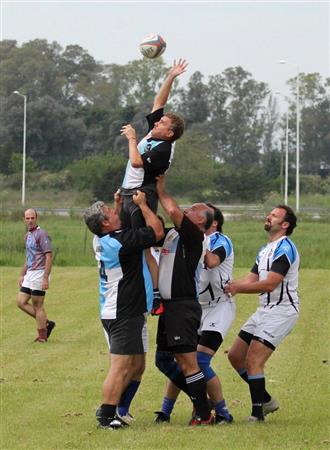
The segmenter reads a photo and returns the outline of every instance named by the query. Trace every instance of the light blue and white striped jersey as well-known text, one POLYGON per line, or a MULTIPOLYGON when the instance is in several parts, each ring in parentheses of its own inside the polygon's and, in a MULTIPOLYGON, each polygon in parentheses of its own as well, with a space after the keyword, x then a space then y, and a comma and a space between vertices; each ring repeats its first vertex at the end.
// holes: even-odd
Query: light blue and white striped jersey
POLYGON ((298 288, 298 274, 300 261, 300 257, 295 245, 286 235, 274 241, 267 244, 266 246, 262 247, 257 256, 256 262, 259 278, 259 280, 263 280, 267 278, 268 274, 272 269, 273 264, 278 264, 280 259, 287 265, 284 273, 282 272, 276 267, 273 271, 284 275, 284 279, 273 291, 268 293, 266 292, 259 295, 260 305, 266 307, 273 307, 279 305, 291 305, 298 309, 299 299, 297 290, 298 288))
POLYGON ((201 272, 199 302, 203 305, 211 305, 212 303, 216 304, 220 299, 225 300, 231 298, 224 293, 224 286, 232 279, 234 260, 234 254, 232 242, 228 236, 218 232, 215 232, 207 237, 207 250, 216 254, 221 248, 221 263, 217 266, 211 269, 207 268, 205 264, 201 272))

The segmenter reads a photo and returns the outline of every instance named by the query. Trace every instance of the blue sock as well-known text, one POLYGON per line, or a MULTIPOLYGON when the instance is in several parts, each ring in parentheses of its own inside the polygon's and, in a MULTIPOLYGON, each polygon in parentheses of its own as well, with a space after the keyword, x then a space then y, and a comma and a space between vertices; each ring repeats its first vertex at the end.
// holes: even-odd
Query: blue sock
POLYGON ((172 412, 174 405, 176 401, 176 400, 171 399, 167 397, 165 397, 163 398, 162 409, 161 407, 162 412, 168 416, 170 416, 172 412))
POLYGON ((125 390, 122 395, 117 409, 120 416, 124 416, 129 412, 129 408, 132 401, 138 389, 141 382, 140 381, 132 380, 125 390))
POLYGON ((223 400, 215 404, 215 411, 217 415, 221 415, 222 417, 229 418, 229 414, 230 415, 227 407, 226 406, 225 400, 223 398, 223 400))

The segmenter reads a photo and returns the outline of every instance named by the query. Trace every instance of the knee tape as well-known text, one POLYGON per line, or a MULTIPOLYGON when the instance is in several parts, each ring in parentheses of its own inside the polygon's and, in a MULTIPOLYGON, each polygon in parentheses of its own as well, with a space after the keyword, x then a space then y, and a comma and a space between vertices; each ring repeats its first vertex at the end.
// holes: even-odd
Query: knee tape
POLYGON ((212 357, 213 356, 203 352, 197 352, 197 360, 198 364, 204 375, 205 379, 206 382, 213 378, 216 374, 210 365, 212 357))

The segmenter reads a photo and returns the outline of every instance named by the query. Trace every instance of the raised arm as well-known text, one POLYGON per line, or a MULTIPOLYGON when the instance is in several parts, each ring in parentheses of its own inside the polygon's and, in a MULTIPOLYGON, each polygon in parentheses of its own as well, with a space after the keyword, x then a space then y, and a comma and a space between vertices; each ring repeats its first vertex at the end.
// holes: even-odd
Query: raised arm
POLYGON ((138 190, 136 194, 132 197, 135 204, 139 206, 145 220, 147 226, 150 226, 154 231, 157 242, 164 237, 164 229, 163 225, 161 221, 157 216, 148 206, 146 202, 146 198, 145 193, 138 190))
POLYGON ((125 135, 128 141, 129 151, 129 159, 132 166, 137 168, 142 167, 143 167, 143 161, 137 147, 137 142, 135 129, 129 124, 124 126, 121 129, 121 135, 125 135))
POLYGON ((166 213, 171 219, 174 224, 179 229, 181 226, 184 215, 182 211, 179 207, 177 203, 165 190, 165 175, 160 175, 157 180, 157 189, 159 200, 166 213))
POLYGON ((118 189, 114 194, 114 208, 117 213, 120 214, 122 207, 123 201, 122 197, 120 193, 120 189, 118 189))
POLYGON ((164 107, 166 105, 169 95, 171 89, 175 78, 185 72, 188 64, 184 59, 179 59, 177 63, 175 59, 173 65, 168 74, 158 93, 155 98, 152 110, 152 112, 164 107))

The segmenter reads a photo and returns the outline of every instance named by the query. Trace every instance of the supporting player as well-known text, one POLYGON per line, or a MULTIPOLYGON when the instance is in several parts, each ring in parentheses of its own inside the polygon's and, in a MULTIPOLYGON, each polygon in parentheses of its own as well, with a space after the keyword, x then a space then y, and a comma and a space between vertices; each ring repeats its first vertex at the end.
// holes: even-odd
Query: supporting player
MULTIPOLYGON (((224 286, 232 277, 234 257, 233 247, 230 239, 222 233, 224 219, 220 210, 210 204, 206 204, 214 210, 214 219, 211 226, 205 233, 208 238, 207 249, 204 261, 204 266, 201 272, 199 301, 202 307, 202 318, 199 333, 199 343, 197 349, 197 362, 203 372, 207 385, 207 391, 215 410, 215 424, 231 423, 234 419, 229 412, 223 396, 221 382, 211 366, 211 360, 221 345, 235 317, 236 308, 233 297, 224 294, 224 286)), ((166 391, 161 410, 156 412, 155 423, 169 422, 171 413, 179 391, 173 383, 169 382, 166 391)), ((162 354, 163 361, 162 366, 167 373, 178 367, 172 354, 162 354)))
POLYGON ((225 289, 226 294, 246 293, 245 294, 259 293, 260 305, 256 311, 245 323, 229 352, 228 357, 231 363, 243 380, 248 383, 251 397, 252 409, 249 421, 254 422, 264 421, 264 416, 279 409, 279 404, 265 389, 264 367, 273 352, 282 341, 292 330, 299 316, 298 277, 299 264, 300 260, 298 252, 294 244, 287 236, 291 234, 296 226, 297 219, 291 208, 285 205, 277 205, 266 218, 264 228, 267 232, 269 237, 269 243, 260 250, 255 263, 250 273, 242 279, 229 282, 225 289))

